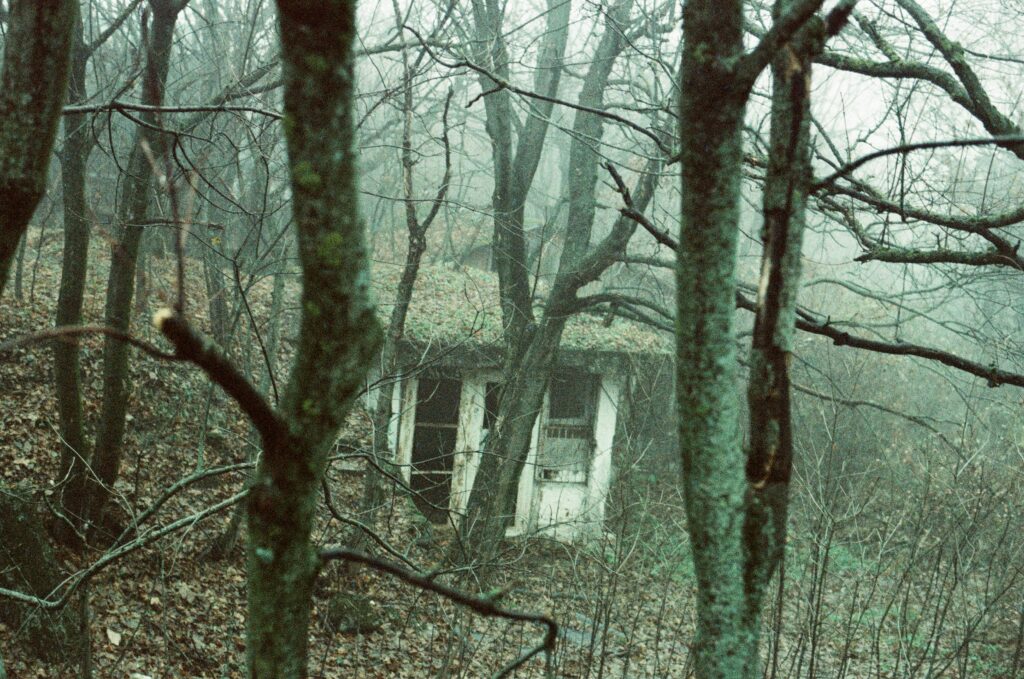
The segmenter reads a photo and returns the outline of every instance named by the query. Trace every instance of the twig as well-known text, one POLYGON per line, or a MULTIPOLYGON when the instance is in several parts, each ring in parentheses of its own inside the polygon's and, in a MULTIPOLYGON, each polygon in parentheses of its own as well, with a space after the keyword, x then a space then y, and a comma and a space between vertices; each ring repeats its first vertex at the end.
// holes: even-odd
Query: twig
POLYGON ((100 334, 108 336, 136 347, 156 358, 175 361, 183 360, 181 356, 165 352, 155 346, 117 329, 105 326, 89 325, 91 326, 65 326, 43 330, 38 332, 16 338, 0 344, 0 355, 10 352, 20 347, 48 340, 67 340, 84 335, 93 334, 100 334))
POLYGON ((494 597, 480 597, 467 594, 461 591, 437 582, 429 576, 410 571, 396 564, 353 550, 338 547, 325 549, 320 552, 320 559, 324 562, 337 559, 362 564, 378 571, 392 575, 423 590, 434 592, 464 606, 486 617, 496 617, 545 625, 548 629, 542 642, 528 650, 511 663, 492 675, 495 678, 505 677, 535 656, 543 652, 547 655, 549 663, 557 643, 558 623, 548 615, 528 613, 505 608, 497 604, 494 597))
POLYGON ((1024 135, 1001 135, 989 137, 954 140, 943 140, 906 144, 880 150, 861 157, 844 165, 834 172, 823 179, 816 182, 812 187, 812 191, 817 191, 830 185, 839 179, 851 173, 858 168, 871 161, 890 155, 905 154, 913 151, 954 147, 966 147, 1009 144, 1014 143, 1024 143, 1024 135))
POLYGON ((98 572, 128 553, 136 550, 180 529, 193 524, 245 498, 249 491, 244 490, 204 510, 177 520, 167 525, 144 534, 135 540, 117 548, 110 550, 89 567, 72 575, 59 585, 46 597, 39 597, 0 587, 0 596, 41 607, 48 610, 58 609, 65 605, 76 590, 90 579, 98 572), (48 598, 67 583, 67 587, 58 599, 48 598))

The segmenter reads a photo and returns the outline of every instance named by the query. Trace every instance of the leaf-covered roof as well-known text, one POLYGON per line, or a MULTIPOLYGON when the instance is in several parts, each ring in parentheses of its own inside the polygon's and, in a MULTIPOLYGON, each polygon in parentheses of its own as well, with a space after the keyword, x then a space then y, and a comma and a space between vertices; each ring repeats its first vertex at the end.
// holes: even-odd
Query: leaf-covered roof
MULTIPOLYGON (((458 269, 439 266, 423 266, 419 272, 405 327, 405 340, 441 345, 470 344, 477 346, 501 347, 501 315, 496 274, 466 267, 458 269)), ((562 340, 561 351, 592 352, 608 352, 645 355, 670 353, 670 342, 658 331, 648 326, 617 317, 608 322, 606 316, 582 313, 573 316, 566 325, 562 340)), ((381 321, 386 323, 392 309, 402 268, 377 266, 372 277, 381 321)))

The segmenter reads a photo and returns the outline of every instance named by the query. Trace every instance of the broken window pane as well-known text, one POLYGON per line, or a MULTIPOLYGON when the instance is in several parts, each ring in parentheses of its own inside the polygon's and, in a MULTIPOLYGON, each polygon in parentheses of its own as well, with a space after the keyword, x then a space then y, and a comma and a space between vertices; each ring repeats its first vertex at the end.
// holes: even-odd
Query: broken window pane
POLYGON ((538 452, 537 479, 571 483, 586 483, 593 445, 593 421, 596 398, 596 377, 580 371, 564 371, 553 376, 550 383, 548 399, 548 414, 538 452))

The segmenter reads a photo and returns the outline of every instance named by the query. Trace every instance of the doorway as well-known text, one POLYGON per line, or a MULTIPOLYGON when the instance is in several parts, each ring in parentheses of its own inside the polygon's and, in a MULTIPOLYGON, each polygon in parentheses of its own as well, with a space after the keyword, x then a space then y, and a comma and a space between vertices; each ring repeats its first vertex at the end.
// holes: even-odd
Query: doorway
POLYGON ((453 464, 457 438, 462 381, 454 379, 441 379, 419 378, 417 389, 417 401, 411 460, 410 480, 414 502, 420 510, 432 523, 443 523, 447 521, 451 496, 453 464))

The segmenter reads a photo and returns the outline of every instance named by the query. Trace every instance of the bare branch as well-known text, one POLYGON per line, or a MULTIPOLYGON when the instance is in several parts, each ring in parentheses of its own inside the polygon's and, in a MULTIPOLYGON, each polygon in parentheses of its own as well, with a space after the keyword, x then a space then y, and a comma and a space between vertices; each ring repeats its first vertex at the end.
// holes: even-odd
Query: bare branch
POLYGON ((545 625, 547 629, 543 642, 532 648, 492 676, 496 678, 506 676, 535 656, 543 652, 547 654, 549 659, 556 647, 558 631, 558 623, 548 615, 527 613, 502 607, 496 603, 496 597, 487 597, 473 596, 435 581, 430 575, 413 572, 393 563, 350 549, 336 547, 323 550, 319 554, 322 561, 339 560, 363 564, 375 570, 392 575, 423 590, 434 592, 464 606, 485 617, 496 617, 545 625))
POLYGON ((190 361, 199 367, 230 396, 234 399, 249 417, 260 434, 265 446, 270 448, 281 439, 287 429, 279 416, 255 387, 222 352, 213 341, 195 331, 186 319, 165 308, 154 314, 153 323, 176 349, 178 358, 190 361))
POLYGON ((892 155, 900 155, 919 150, 956 147, 966 147, 996 145, 1004 145, 1024 142, 1024 136, 1015 134, 981 138, 943 140, 905 144, 873 152, 844 165, 834 172, 812 186, 812 192, 829 186, 837 180, 847 175, 867 163, 880 158, 892 155))
POLYGON ((182 360, 180 356, 162 351, 157 347, 120 330, 105 326, 61 326, 18 337, 0 344, 0 355, 10 352, 17 348, 49 340, 69 340, 84 335, 99 334, 108 336, 136 347, 156 358, 166 360, 182 360))

